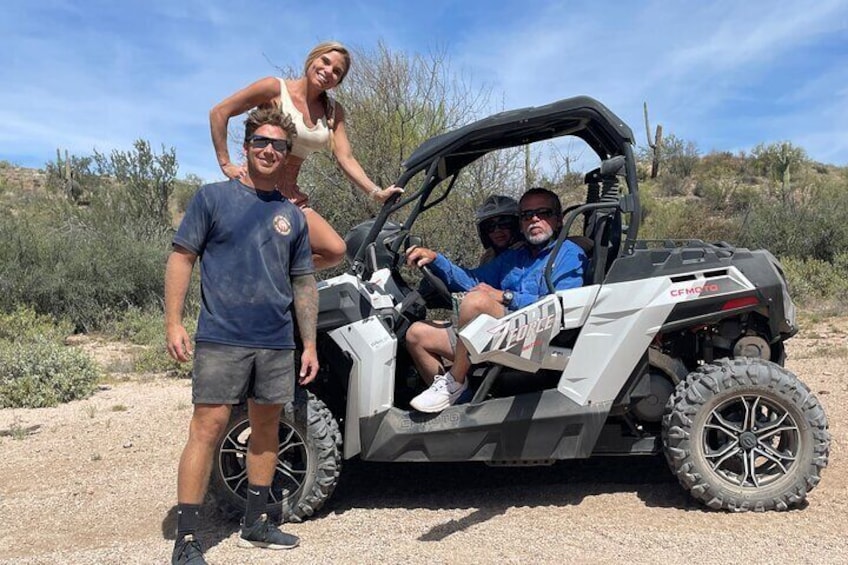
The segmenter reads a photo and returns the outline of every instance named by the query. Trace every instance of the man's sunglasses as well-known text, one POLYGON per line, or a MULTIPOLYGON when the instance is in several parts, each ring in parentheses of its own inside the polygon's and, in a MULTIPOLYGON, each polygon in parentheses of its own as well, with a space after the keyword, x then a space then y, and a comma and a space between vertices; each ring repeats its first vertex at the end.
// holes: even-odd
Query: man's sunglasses
POLYGON ((551 208, 538 208, 536 209, 524 210, 520 211, 519 215, 521 219, 527 221, 533 219, 534 216, 539 218, 541 220, 545 220, 549 219, 554 216, 554 210, 551 208))
POLYGON ((280 153, 286 153, 291 150, 291 141, 287 140, 270 138, 258 135, 252 135, 247 140, 251 147, 256 148, 264 148, 271 144, 274 150, 280 153))
POLYGON ((482 231, 487 234, 493 232, 498 229, 505 230, 512 230, 517 228, 517 222, 513 219, 504 218, 506 219, 485 221, 481 226, 482 231))

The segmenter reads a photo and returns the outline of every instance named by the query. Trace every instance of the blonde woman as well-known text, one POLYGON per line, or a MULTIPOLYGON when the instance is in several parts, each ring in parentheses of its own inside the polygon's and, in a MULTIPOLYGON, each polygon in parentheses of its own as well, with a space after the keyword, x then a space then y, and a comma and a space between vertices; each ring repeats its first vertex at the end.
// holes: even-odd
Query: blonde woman
POLYGON ((232 163, 227 146, 227 127, 229 119, 239 115, 252 108, 277 105, 292 116, 298 131, 277 183, 277 189, 305 213, 308 225, 310 244, 316 269, 325 269, 336 265, 344 259, 345 243, 328 222, 309 206, 309 197, 301 191, 297 183, 300 168, 308 155, 326 148, 330 150, 343 173, 368 197, 381 204, 402 189, 393 186, 383 189, 371 181, 353 154, 345 129, 345 113, 343 107, 329 96, 327 91, 340 84, 349 71, 351 64, 350 52, 338 42, 324 42, 313 48, 306 58, 303 76, 293 79, 270 77, 263 78, 238 91, 215 106, 210 112, 211 136, 219 165, 227 178, 236 179, 245 174, 244 167, 232 163))

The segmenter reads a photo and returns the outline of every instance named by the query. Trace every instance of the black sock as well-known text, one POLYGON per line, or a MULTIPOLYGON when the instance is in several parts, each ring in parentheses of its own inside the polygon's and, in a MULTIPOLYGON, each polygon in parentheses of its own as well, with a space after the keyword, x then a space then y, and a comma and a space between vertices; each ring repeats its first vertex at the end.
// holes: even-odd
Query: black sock
POLYGON ((246 509, 244 523, 247 526, 251 525, 256 522, 260 515, 266 512, 266 507, 270 490, 270 486, 258 486, 249 484, 248 487, 246 509))
POLYGON ((199 514, 201 505, 197 504, 188 504, 178 503, 177 508, 177 541, 183 539, 185 535, 193 534, 197 531, 199 522, 199 514))

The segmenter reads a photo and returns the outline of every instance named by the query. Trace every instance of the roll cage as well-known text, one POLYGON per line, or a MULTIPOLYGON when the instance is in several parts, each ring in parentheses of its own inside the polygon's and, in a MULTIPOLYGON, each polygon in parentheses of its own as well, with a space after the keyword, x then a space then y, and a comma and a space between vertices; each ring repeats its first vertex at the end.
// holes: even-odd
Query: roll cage
MULTIPOLYGON (((357 275, 365 273, 368 246, 373 244, 390 216, 401 208, 413 205, 400 230, 400 234, 408 234, 419 215, 442 202, 450 193, 462 169, 488 153, 564 136, 575 136, 583 140, 600 158, 602 166, 586 174, 585 181, 588 187, 586 202, 564 210, 563 227, 546 269, 546 280, 552 292, 550 273, 557 254, 578 217, 584 216, 584 234, 594 241, 593 267, 586 284, 600 283, 609 263, 602 269, 595 267, 600 262, 612 261, 619 252, 631 252, 639 229, 640 207, 632 131, 625 123, 600 102, 587 96, 578 96, 539 106, 502 112, 424 141, 402 164, 404 171, 394 185, 403 187, 420 172, 425 172, 421 185, 414 191, 394 196, 382 207, 371 228, 353 258, 351 272, 357 275), (446 179, 450 179, 446 189, 433 196, 434 189, 446 179), (624 178, 626 190, 622 192, 619 178, 624 178), (622 215, 628 216, 625 229, 622 223, 622 215), (614 249, 612 256, 607 255, 612 241, 614 249), (625 240, 621 241, 622 232, 626 232, 625 240)), ((398 237, 391 242, 391 251, 396 258, 404 238, 398 237)))

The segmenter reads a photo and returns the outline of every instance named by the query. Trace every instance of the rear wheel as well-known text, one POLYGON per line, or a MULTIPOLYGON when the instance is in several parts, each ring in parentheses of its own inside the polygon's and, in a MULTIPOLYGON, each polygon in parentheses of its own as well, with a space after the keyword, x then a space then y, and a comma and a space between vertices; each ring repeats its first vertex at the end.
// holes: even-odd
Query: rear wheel
MULTIPOLYGON (((341 436, 337 422, 325 404, 310 393, 305 404, 296 404, 299 408, 285 410, 280 419, 278 460, 266 511, 271 517, 285 521, 299 522, 320 509, 335 489, 341 469, 341 436)), ((241 517, 245 508, 247 485, 246 455, 250 431, 246 405, 234 406, 227 428, 217 447, 210 483, 210 495, 224 513, 233 518, 241 517)))
POLYGON ((678 384, 666 407, 663 423, 663 438, 665 454, 672 471, 691 495, 711 508, 738 511, 784 510, 799 505, 820 480, 820 472, 827 466, 830 440, 826 416, 818 400, 794 374, 776 364, 758 359, 739 358, 720 360, 700 368, 678 384))

